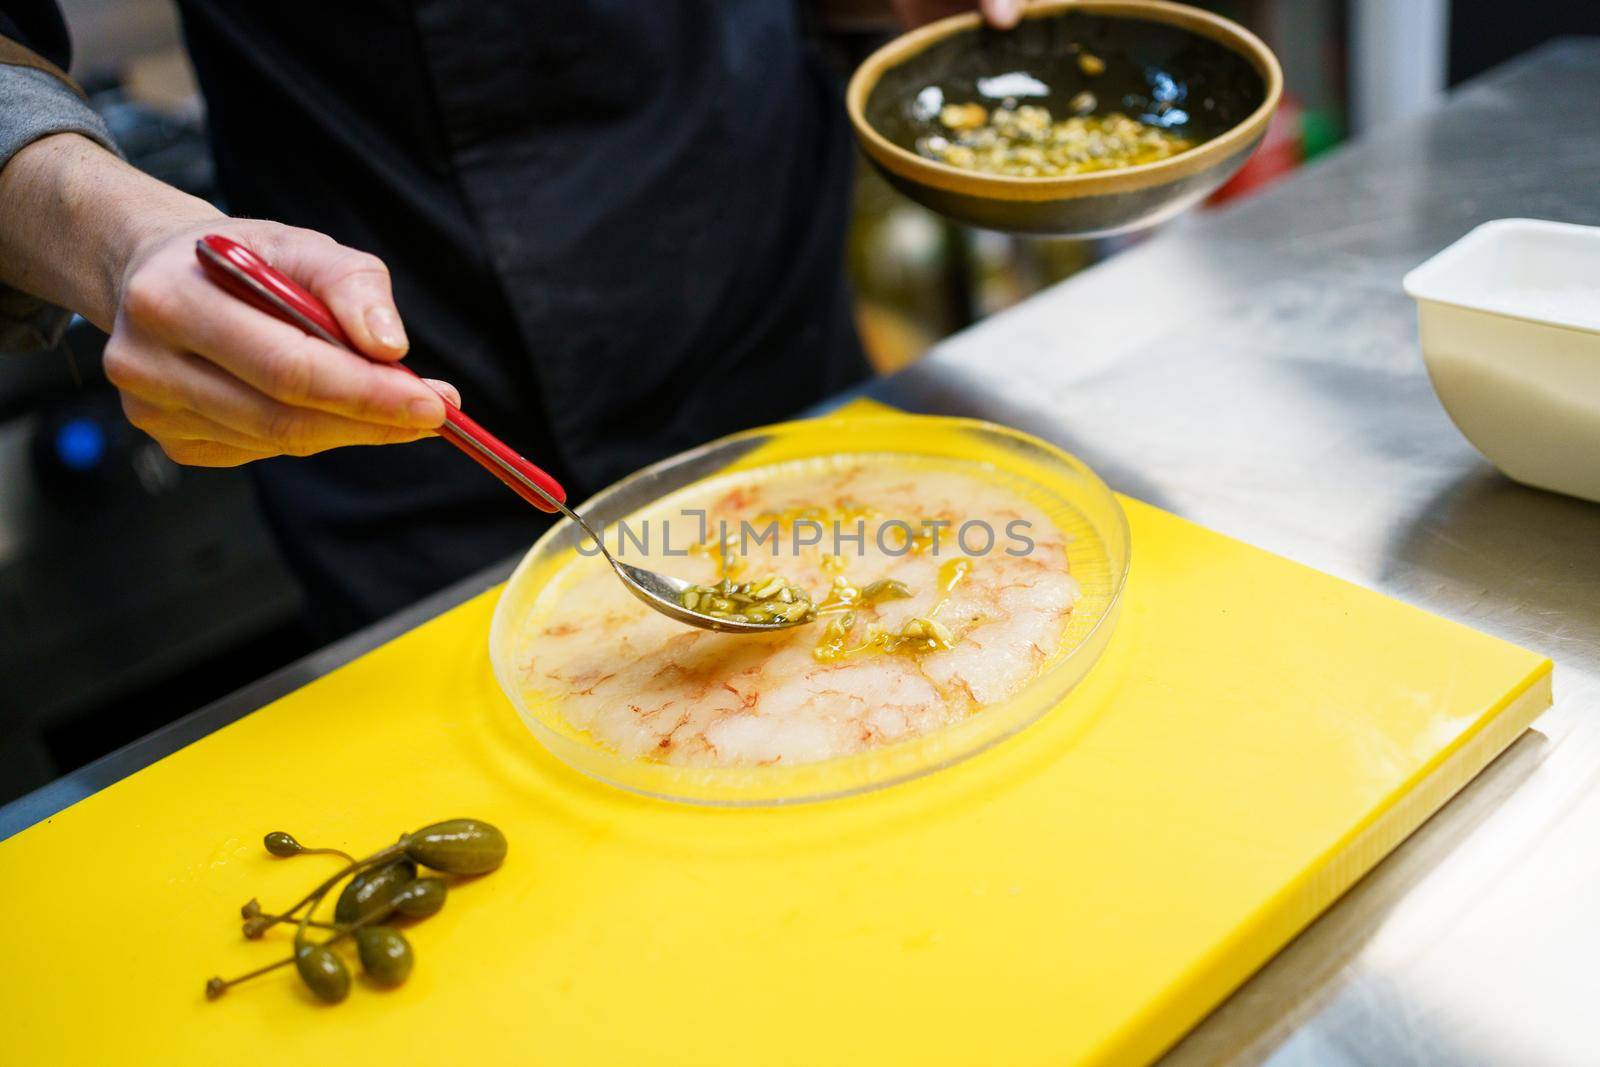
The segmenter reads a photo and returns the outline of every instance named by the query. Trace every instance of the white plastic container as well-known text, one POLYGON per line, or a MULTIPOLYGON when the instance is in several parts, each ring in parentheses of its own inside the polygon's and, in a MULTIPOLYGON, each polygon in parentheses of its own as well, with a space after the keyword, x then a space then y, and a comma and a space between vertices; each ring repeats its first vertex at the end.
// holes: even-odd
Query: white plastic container
POLYGON ((1600 228, 1528 219, 1502 219, 1483 224, 1405 276, 1403 289, 1418 302, 1421 347, 1433 386, 1453 421, 1472 444, 1509 477, 1529 485, 1600 501, 1600 228))

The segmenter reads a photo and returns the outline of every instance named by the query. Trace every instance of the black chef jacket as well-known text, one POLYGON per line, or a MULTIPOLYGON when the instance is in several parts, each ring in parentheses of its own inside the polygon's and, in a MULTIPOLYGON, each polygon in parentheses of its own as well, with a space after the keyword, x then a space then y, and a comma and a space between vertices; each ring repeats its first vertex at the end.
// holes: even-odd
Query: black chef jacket
MULTIPOLYGON (((179 0, 187 43, 205 96, 221 186, 230 212, 314 228, 387 261, 419 373, 456 383, 469 413, 560 479, 576 500, 651 460, 736 429, 784 417, 866 374, 840 271, 851 158, 836 93, 802 41, 801 13, 791 0, 179 0)), ((440 440, 406 446, 340 449, 307 459, 276 459, 251 465, 266 513, 327 630, 345 630, 528 545, 548 521, 440 440)))

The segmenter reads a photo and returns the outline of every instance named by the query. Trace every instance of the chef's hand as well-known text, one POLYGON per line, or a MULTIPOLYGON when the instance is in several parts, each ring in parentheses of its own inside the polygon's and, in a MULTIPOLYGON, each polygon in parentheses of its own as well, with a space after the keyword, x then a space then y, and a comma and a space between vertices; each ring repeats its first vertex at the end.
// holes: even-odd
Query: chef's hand
POLYGON ((963 0, 890 0, 896 15, 908 29, 951 15, 971 10, 976 6, 990 25, 1000 29, 1011 29, 1020 19, 1025 0, 963 0))
POLYGON ((142 175, 84 138, 60 134, 29 145, 0 172, 0 215, 0 273, 8 283, 79 311, 111 334, 103 356, 106 376, 120 392, 127 417, 177 462, 202 466, 232 466, 275 455, 305 455, 344 445, 399 443, 424 437, 443 423, 445 411, 436 388, 453 402, 460 401, 453 387, 412 377, 307 335, 226 294, 199 271, 194 244, 205 233, 219 233, 243 243, 315 294, 330 308, 354 344, 379 362, 398 361, 408 346, 391 294, 388 272, 379 260, 312 231, 261 221, 229 219, 206 204, 142 175), (30 218, 18 199, 44 217, 30 218), (22 264, 20 272, 7 268, 8 258, 22 264))
MULTIPOLYGON (((408 343, 392 299, 388 271, 376 257, 344 246, 319 233, 268 222, 221 219, 167 233, 141 249, 126 270, 114 327, 103 358, 106 376, 120 391, 128 420, 152 436, 176 462, 204 466, 233 466, 275 454, 305 455, 345 445, 402 443, 424 437, 445 420, 439 394, 410 375, 369 361, 278 321, 226 294, 198 271, 194 242, 206 233, 218 233, 241 242, 319 297, 331 310, 353 343, 375 359, 392 363, 405 355, 408 343)), ((460 400, 452 386, 434 383, 455 404, 460 400)))

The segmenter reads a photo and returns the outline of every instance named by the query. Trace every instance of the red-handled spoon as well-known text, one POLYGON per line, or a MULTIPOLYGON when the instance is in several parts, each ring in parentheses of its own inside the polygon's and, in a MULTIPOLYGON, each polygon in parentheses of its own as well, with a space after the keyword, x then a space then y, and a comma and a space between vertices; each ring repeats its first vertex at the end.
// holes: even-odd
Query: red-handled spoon
MULTIPOLYGON (((221 235, 208 235, 196 242, 196 253, 204 273, 219 286, 258 309, 327 342, 359 354, 330 311, 316 297, 243 245, 221 235)), ((565 491, 556 480, 494 436, 443 397, 447 420, 438 434, 476 461, 529 503, 545 512, 557 512, 566 499, 565 491)), ((388 364, 415 377, 415 373, 403 363, 388 364)))
MULTIPOLYGON (((580 515, 565 505, 566 493, 554 479, 503 443, 446 400, 446 422, 438 432, 534 506, 548 512, 559 512, 574 521, 596 544, 601 554, 633 595, 657 611, 683 623, 705 629, 736 633, 769 632, 813 621, 814 615, 776 622, 741 622, 712 616, 683 606, 684 594, 694 587, 686 581, 618 561, 606 548, 603 539, 580 515)), ((213 282, 248 304, 327 342, 359 354, 329 310, 316 297, 241 244, 221 235, 208 235, 197 241, 196 252, 202 269, 213 282)), ((398 363, 390 365, 414 375, 410 368, 398 363)))

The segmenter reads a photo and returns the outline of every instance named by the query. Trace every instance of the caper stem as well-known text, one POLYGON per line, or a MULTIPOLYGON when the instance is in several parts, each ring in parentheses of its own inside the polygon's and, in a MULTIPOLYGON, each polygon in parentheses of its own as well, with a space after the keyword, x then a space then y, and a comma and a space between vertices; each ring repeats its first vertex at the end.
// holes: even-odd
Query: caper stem
MULTIPOLYGON (((252 978, 265 974, 294 962, 302 939, 297 931, 296 950, 287 957, 230 979, 213 978, 207 982, 207 999, 215 999, 232 986, 252 978)), ((352 935, 358 929, 385 917, 380 913, 374 913, 346 926, 316 922, 304 924, 338 930, 321 944, 326 948, 352 935)))
POLYGON ((274 916, 260 928, 261 933, 280 922, 290 921, 304 907, 317 901, 342 879, 358 871, 377 864, 404 852, 409 837, 402 837, 401 840, 361 860, 354 860, 326 880, 286 911, 274 916))
POLYGON ((318 892, 305 909, 298 922, 294 939, 294 944, 297 952, 305 943, 307 927, 312 923, 315 912, 327 895, 343 877, 338 877, 323 884, 318 892))
POLYGON ((316 854, 325 854, 336 855, 353 864, 357 862, 351 855, 343 850, 329 847, 331 848, 302 848, 299 855, 316 854))
MULTIPOLYGON (((332 930, 345 930, 345 924, 316 920, 310 920, 306 924, 311 927, 332 930)), ((282 915, 274 915, 263 913, 260 918, 276 922, 294 921, 292 916, 282 915)))
POLYGON ((309 905, 299 919, 294 938, 294 945, 297 952, 305 944, 307 927, 316 908, 325 896, 328 890, 321 892, 309 905))
POLYGON ((290 956, 230 979, 213 978, 207 983, 208 999, 214 999, 232 986, 247 980, 270 972, 294 961, 295 957, 292 953, 290 956))

